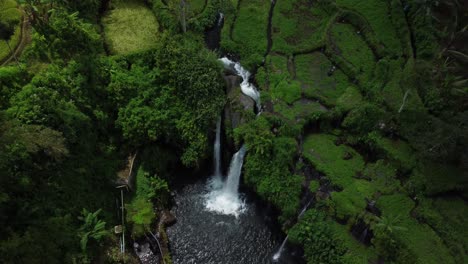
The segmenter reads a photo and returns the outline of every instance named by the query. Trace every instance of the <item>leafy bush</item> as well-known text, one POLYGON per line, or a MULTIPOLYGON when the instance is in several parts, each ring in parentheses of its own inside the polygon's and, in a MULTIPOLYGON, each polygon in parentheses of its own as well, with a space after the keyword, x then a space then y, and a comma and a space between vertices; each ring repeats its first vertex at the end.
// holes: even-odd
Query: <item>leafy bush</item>
POLYGON ((308 209, 306 212, 298 223, 289 230, 288 234, 291 242, 303 245, 305 258, 309 264, 320 263, 328 263, 332 264, 345 263, 342 257, 347 250, 341 246, 341 241, 337 239, 333 236, 332 229, 324 213, 314 209, 308 209))

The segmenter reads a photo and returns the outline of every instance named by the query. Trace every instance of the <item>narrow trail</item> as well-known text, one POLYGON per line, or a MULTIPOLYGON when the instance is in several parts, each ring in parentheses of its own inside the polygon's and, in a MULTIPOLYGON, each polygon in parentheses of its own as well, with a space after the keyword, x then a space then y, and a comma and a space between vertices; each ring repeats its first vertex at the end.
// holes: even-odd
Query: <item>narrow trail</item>
POLYGON ((4 59, 0 60, 0 66, 5 66, 15 60, 15 55, 17 59, 20 56, 27 44, 31 42, 31 26, 27 17, 24 13, 25 12, 21 11, 23 14, 21 25, 20 36, 20 40, 17 45, 13 48, 13 52, 12 52, 7 56, 4 59))

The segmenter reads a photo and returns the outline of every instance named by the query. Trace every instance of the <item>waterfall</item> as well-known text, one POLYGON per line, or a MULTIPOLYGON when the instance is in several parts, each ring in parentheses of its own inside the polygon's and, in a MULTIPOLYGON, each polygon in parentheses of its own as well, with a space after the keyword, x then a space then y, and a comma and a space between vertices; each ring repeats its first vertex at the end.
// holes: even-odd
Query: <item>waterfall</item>
POLYGON ((250 74, 251 76, 250 72, 243 68, 240 63, 236 62, 233 61, 226 57, 224 57, 219 60, 224 64, 225 68, 234 69, 238 76, 242 77, 241 89, 242 93, 243 93, 251 98, 256 102, 256 106, 259 111, 260 111, 261 107, 260 100, 260 94, 257 90, 255 86, 249 82, 250 74))
MULTIPOLYGON (((238 190, 244 157, 246 152, 246 147, 242 146, 239 150, 232 158, 227 178, 224 184, 221 180, 220 159, 220 120, 218 120, 215 144, 214 148, 215 168, 215 174, 211 181, 210 192, 208 193, 205 205, 207 210, 223 214, 229 214, 237 216, 246 209, 244 203, 239 196, 238 190)), ((255 101, 257 109, 260 111, 261 107, 260 102, 260 95, 255 86, 249 82, 250 72, 245 69, 237 62, 231 60, 226 57, 219 59, 225 67, 235 71, 242 79, 241 87, 241 91, 255 101)), ((220 14, 220 22, 223 18, 223 14, 220 14)))
POLYGON ((409 94, 409 89, 407 90, 406 91, 404 95, 402 103, 398 111, 398 113, 401 113, 404 108, 405 104, 406 104, 407 98, 409 94))
POLYGON ((275 261, 275 262, 279 260, 281 256, 283 250, 285 246, 288 239, 288 236, 287 236, 282 243, 280 247, 277 252, 273 255, 273 261, 275 261))
POLYGON ((219 118, 217 122, 216 129, 216 136, 214 146, 214 167, 215 165, 214 172, 214 176, 221 176, 221 152, 220 154, 221 146, 220 138, 221 136, 221 118, 219 118))
POLYGON ((304 207, 298 216, 298 220, 302 218, 303 215, 306 211, 310 205, 312 203, 313 199, 310 199, 309 201, 304 207))
POLYGON ((240 179, 241 171, 245 154, 245 146, 242 146, 238 152, 234 155, 231 162, 227 179, 223 189, 224 192, 229 193, 233 195, 238 196, 238 190, 240 179))
MULTIPOLYGON (((285 239, 282 243, 280 247, 277 252, 273 255, 273 261, 276 262, 280 259, 281 256, 288 239, 288 237, 287 235, 285 239)), ((312 203, 313 199, 310 199, 309 201, 303 208, 299 214, 297 218, 299 220, 301 219, 303 215, 306 211, 310 205, 312 203)))
POLYGON ((243 162, 246 150, 243 145, 238 152, 234 154, 231 160, 229 171, 226 181, 223 183, 221 188, 215 185, 212 186, 212 190, 208 193, 205 205, 207 210, 223 214, 232 215, 237 216, 245 210, 245 204, 239 196, 238 190, 243 162))
POLYGON ((222 25, 224 18, 224 14, 223 13, 219 13, 218 26, 222 26, 222 25))

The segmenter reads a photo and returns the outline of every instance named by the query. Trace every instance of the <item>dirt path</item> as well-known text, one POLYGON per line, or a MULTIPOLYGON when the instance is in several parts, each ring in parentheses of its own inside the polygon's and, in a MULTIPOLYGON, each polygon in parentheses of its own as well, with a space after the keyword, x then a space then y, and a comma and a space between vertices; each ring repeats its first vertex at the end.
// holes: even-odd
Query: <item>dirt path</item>
POLYGON ((28 43, 29 44, 31 41, 31 26, 27 17, 22 10, 23 14, 23 17, 20 34, 20 40, 18 44, 14 47, 13 52, 0 61, 0 66, 4 66, 14 61, 15 61, 15 55, 17 59, 21 54, 28 43))

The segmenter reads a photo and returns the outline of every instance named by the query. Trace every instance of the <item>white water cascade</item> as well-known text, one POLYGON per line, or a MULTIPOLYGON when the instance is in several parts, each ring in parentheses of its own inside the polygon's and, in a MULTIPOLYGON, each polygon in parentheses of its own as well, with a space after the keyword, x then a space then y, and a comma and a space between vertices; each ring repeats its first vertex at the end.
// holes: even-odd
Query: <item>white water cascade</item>
POLYGON ((274 262, 277 262, 280 258, 287 241, 288 240, 288 236, 287 236, 282 243, 280 247, 277 252, 273 255, 273 258, 272 258, 274 262))
MULTIPOLYGON (((238 190, 244 157, 246 152, 245 146, 242 146, 238 152, 232 157, 228 175, 224 183, 221 179, 220 158, 220 121, 218 121, 216 139, 214 149, 215 163, 215 174, 211 182, 211 189, 207 196, 205 205, 207 210, 223 214, 232 215, 237 216, 245 210, 245 204, 239 196, 238 190)), ((256 103, 256 107, 260 111, 261 107, 260 102, 260 95, 253 84, 249 83, 250 73, 241 66, 240 63, 232 61, 226 57, 220 59, 226 68, 232 69, 242 78, 241 89, 243 93, 253 99, 256 103)), ((222 13, 219 17, 222 18, 222 13)))
POLYGON ((243 80, 241 84, 241 89, 244 94, 252 98, 256 103, 257 108, 260 112, 261 107, 260 102, 260 94, 252 83, 249 82, 250 74, 251 76, 250 72, 245 69, 241 66, 239 62, 235 62, 226 57, 224 57, 219 60, 224 64, 226 68, 234 69, 236 71, 237 75, 241 77, 243 80))
MULTIPOLYGON (((280 259, 285 246, 288 240, 288 236, 285 237, 287 238, 285 238, 277 252, 274 254, 272 258, 274 262, 276 262, 280 259)), ((311 199, 303 208, 297 218, 298 220, 302 218, 303 215, 306 211, 312 202, 313 200, 311 199)))
POLYGON ((243 164, 244 157, 246 151, 244 145, 241 148, 232 158, 227 178, 221 188, 220 188, 213 184, 212 190, 208 193, 207 198, 205 205, 208 210, 219 213, 229 215, 233 215, 237 217, 240 214, 245 210, 245 205, 241 198, 239 197, 238 190, 241 172, 243 164))

